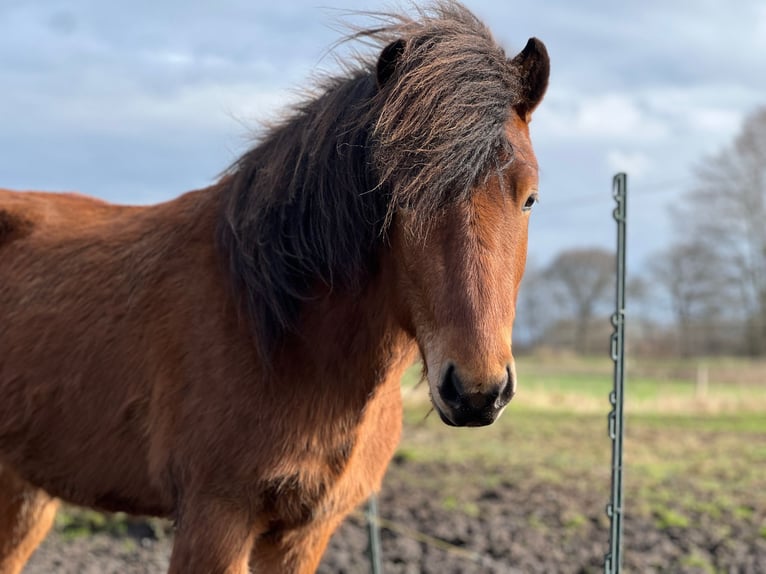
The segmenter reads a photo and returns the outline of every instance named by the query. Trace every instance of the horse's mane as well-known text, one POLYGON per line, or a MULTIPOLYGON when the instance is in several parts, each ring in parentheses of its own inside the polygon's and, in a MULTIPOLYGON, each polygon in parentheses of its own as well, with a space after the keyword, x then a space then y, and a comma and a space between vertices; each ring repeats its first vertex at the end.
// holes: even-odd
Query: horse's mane
POLYGON ((456 2, 443 1, 412 16, 375 13, 378 27, 358 30, 351 37, 377 45, 376 57, 384 46, 395 46, 395 71, 381 85, 376 58, 360 58, 341 73, 318 84, 315 96, 294 107, 279 124, 271 126, 256 145, 227 170, 217 239, 238 294, 251 321, 264 358, 268 358, 276 342, 295 329, 303 301, 316 294, 319 287, 355 290, 375 271, 379 247, 385 242, 386 232, 398 209, 406 206, 425 227, 445 204, 467 198, 481 179, 502 168, 513 155, 503 129, 512 107, 520 101, 519 76, 487 29, 472 13, 456 2))

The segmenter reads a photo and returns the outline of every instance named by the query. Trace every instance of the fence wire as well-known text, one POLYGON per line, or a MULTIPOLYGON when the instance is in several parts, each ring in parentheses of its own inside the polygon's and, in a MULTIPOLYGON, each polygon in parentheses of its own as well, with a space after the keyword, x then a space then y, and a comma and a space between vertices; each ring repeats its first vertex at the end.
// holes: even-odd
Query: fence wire
MULTIPOLYGON (((511 566, 490 556, 458 546, 447 541, 422 532, 410 527, 382 517, 371 512, 368 504, 367 512, 356 511, 351 516, 360 521, 374 522, 375 527, 384 529, 398 536, 402 536, 448 553, 453 556, 479 565, 486 568, 492 567, 501 571, 507 571, 511 566)), ((381 566, 371 562, 372 573, 382 572, 381 566)))

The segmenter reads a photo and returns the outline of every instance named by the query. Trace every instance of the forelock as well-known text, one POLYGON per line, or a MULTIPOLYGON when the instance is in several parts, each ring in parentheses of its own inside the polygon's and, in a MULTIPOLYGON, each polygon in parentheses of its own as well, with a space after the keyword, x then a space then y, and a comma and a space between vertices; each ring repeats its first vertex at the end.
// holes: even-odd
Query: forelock
POLYGON ((391 83, 383 86, 378 95, 379 105, 373 107, 372 131, 375 161, 381 184, 391 196, 389 221, 397 208, 404 206, 421 212, 421 220, 450 202, 468 197, 472 189, 496 169, 500 171, 513 155, 505 133, 505 126, 512 108, 519 98, 518 79, 503 50, 496 42, 488 29, 468 10, 456 3, 439 3, 415 20, 394 16, 395 20, 371 34, 382 41, 405 40, 391 83))

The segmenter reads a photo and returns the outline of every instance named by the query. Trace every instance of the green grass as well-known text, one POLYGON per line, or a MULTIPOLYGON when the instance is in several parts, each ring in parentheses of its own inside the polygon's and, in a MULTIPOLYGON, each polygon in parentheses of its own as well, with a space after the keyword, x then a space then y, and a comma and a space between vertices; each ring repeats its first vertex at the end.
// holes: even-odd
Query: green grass
POLYGON ((707 558, 696 552, 693 552, 682 559, 681 564, 688 568, 692 568, 698 571, 704 572, 706 574, 715 574, 716 568, 707 558))
MULTIPOLYGON (((55 528, 65 539, 75 539, 98 533, 120 538, 125 538, 129 533, 131 525, 140 525, 140 532, 150 533, 153 538, 162 539, 171 532, 171 527, 169 522, 160 518, 132 517, 123 513, 103 513, 90 509, 67 505, 63 505, 56 515, 55 528)), ((130 540, 126 539, 126 544, 133 544, 130 540)))
POLYGON ((104 533, 116 536, 122 536, 126 534, 128 529, 126 515, 121 513, 107 514, 88 509, 71 507, 65 507, 56 514, 55 528, 62 533, 65 538, 73 539, 89 535, 96 532, 104 533))
MULTIPOLYGON (((626 411, 647 413, 658 412, 721 412, 762 411, 766 408, 766 392, 758 394, 758 389, 748 385, 724 384, 712 385, 704 395, 700 395, 693 381, 651 378, 627 377, 625 385, 625 399, 626 411)), ((566 410, 594 411, 601 407, 611 391, 613 384, 611 375, 594 373, 548 374, 516 368, 519 373, 518 402, 549 408, 561 407, 566 410)))
POLYGON ((684 528, 688 527, 690 522, 688 517, 675 510, 660 505, 655 511, 655 522, 658 528, 663 529, 674 528, 684 528))

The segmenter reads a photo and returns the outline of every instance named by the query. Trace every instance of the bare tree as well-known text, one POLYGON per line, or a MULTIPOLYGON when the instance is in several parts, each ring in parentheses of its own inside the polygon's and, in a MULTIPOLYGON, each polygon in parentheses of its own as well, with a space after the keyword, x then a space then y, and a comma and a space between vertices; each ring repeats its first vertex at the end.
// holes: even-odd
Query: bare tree
POLYGON ((738 303, 745 321, 745 334, 749 353, 762 355, 766 353, 766 106, 747 117, 740 132, 731 145, 702 163, 696 173, 696 183, 685 199, 684 205, 678 209, 677 216, 684 225, 685 242, 697 244, 712 256, 707 263, 738 292, 738 303))
POLYGON ((608 317, 608 306, 614 289, 615 271, 615 257, 613 252, 599 248, 585 248, 562 251, 548 267, 545 274, 565 310, 569 312, 575 323, 575 349, 583 353, 590 351, 590 335, 595 317, 600 313, 608 317))
POLYGON ((708 352, 716 335, 715 319, 722 315, 724 303, 727 299, 727 284, 715 263, 717 256, 709 250, 704 243, 691 242, 674 244, 654 256, 649 265, 649 272, 654 283, 666 294, 676 325, 678 345, 681 355, 688 356, 708 352), (700 341, 700 332, 705 340, 700 341))
POLYGON ((551 296, 550 287, 545 277, 545 270, 538 266, 534 261, 528 260, 517 304, 517 314, 514 332, 514 341, 520 341, 525 347, 535 347, 542 343, 546 332, 555 317, 550 304, 551 296))

